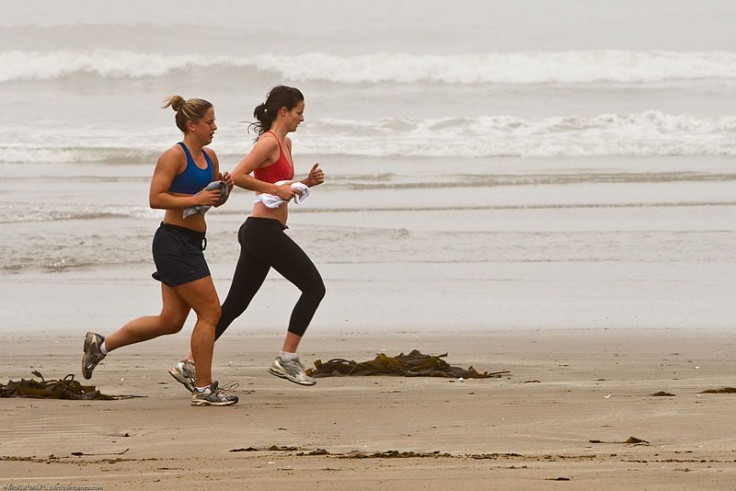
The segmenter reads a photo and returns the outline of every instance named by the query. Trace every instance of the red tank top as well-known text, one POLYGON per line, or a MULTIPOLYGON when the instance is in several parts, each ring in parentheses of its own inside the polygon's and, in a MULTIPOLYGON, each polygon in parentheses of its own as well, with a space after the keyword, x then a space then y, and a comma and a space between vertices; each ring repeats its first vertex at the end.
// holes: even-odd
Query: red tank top
POLYGON ((281 143, 274 133, 269 131, 276 139, 279 146, 280 153, 279 158, 276 162, 265 167, 258 168, 254 170, 254 177, 259 180, 271 183, 275 183, 279 181, 293 179, 294 175, 294 171, 293 167, 286 158, 282 148, 281 143))

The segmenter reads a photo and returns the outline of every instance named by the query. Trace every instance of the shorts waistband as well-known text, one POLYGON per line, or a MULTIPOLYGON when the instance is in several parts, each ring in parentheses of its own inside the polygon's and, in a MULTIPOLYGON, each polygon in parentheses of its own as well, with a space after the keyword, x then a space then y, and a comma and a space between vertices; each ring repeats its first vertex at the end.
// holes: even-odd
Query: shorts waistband
POLYGON ((162 222, 161 221, 160 228, 171 232, 180 234, 185 236, 194 243, 198 245, 203 252, 206 249, 207 241, 205 234, 205 232, 201 232, 183 227, 162 222))

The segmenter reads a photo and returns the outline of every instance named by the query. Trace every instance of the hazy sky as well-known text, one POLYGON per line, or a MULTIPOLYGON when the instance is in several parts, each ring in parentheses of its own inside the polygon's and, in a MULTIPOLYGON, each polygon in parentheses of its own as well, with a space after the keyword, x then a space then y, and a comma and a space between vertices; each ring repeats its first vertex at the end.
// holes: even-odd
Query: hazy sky
MULTIPOLYGON (((381 46, 380 39, 385 38, 384 49, 400 51, 405 48, 418 52, 426 41, 427 52, 438 51, 452 52, 453 40, 461 37, 459 45, 483 51, 491 50, 548 49, 553 50, 580 49, 581 42, 590 49, 736 51, 736 30, 732 27, 736 16, 736 0, 459 0, 453 3, 442 0, 372 0, 368 3, 339 0, 283 0, 277 3, 264 0, 220 0, 204 4, 199 0, 63 0, 0 0, 0 27, 27 25, 109 24, 130 25, 144 22, 169 27, 183 24, 201 26, 204 31, 192 39, 183 32, 182 43, 190 43, 194 52, 200 40, 217 36, 278 42, 276 47, 317 48, 331 42, 343 32, 367 31, 371 46, 381 46)), ((0 46, 13 48, 22 44, 16 33, 0 31, 0 46)))

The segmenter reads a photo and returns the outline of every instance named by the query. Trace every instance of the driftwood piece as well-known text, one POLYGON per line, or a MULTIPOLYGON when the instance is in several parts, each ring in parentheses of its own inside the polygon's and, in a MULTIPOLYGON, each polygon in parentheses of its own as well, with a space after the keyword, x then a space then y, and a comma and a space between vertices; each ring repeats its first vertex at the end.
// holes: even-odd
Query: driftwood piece
POLYGON ((593 440, 589 440, 590 443, 594 443, 599 444, 599 443, 618 444, 630 444, 636 446, 643 445, 647 446, 651 444, 647 441, 633 436, 630 436, 627 440, 623 441, 611 441, 593 440))
POLYGON ((306 370, 307 375, 314 377, 387 375, 411 377, 437 377, 470 379, 471 378, 499 378, 503 375, 509 373, 508 371, 478 373, 472 366, 467 369, 450 365, 442 359, 446 357, 447 353, 440 355, 426 355, 416 350, 412 350, 407 356, 403 353, 393 357, 383 354, 379 354, 372 360, 361 362, 343 359, 332 359, 324 363, 319 359, 314 361, 315 368, 306 370))
POLYGON ((700 393, 702 394, 710 394, 731 393, 736 393, 736 388, 732 387, 721 387, 723 388, 715 389, 711 389, 704 390, 700 393))

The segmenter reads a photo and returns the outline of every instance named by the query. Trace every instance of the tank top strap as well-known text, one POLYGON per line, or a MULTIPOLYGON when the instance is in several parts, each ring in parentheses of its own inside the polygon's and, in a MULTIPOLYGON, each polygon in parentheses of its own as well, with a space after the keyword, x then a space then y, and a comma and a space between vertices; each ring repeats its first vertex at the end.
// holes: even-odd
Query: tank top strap
MULTIPOLYGON (((194 164, 194 160, 190 152, 186 146, 183 142, 178 142, 178 146, 179 144, 183 149, 185 153, 187 160, 187 164, 194 164)), ((209 164, 209 160, 208 158, 208 162, 209 164)))
POLYGON ((293 169, 293 157, 291 162, 286 156, 285 152, 283 151, 283 147, 278 137, 273 131, 270 130, 266 132, 269 133, 274 136, 276 140, 279 147, 280 153, 280 160, 283 160, 289 167, 293 169))
POLYGON ((279 147, 281 153, 283 154, 283 149, 280 141, 273 131, 270 130, 265 133, 271 133, 269 134, 273 135, 276 140, 279 147))
POLYGON ((206 152, 203 147, 202 152, 204 157, 208 165, 208 168, 211 168, 213 165, 212 161, 209 156, 207 152, 206 152))

